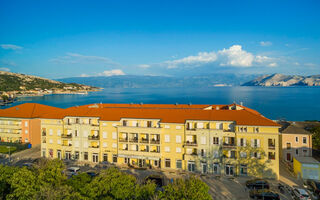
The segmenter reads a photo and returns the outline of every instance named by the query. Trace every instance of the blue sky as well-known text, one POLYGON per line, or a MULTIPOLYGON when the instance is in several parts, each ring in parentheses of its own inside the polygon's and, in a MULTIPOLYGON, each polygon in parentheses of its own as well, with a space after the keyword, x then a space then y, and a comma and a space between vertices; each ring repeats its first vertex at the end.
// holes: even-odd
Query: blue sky
POLYGON ((320 74, 320 1, 316 0, 312 1, 284 1, 261 0, 243 1, 167 1, 163 0, 141 1, 83 1, 79 0, 57 1, 32 1, 0 0, 0 70, 37 75, 49 78, 57 78, 81 76, 106 76, 128 74, 180 76, 214 73, 276 73, 309 75, 314 74, 320 74))

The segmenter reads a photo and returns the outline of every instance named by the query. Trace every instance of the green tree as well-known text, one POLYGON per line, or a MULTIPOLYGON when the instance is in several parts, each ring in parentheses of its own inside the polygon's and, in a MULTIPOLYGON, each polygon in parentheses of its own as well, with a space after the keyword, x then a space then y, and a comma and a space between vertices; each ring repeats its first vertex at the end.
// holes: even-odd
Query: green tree
POLYGON ((315 127, 311 129, 312 134, 313 132, 312 139, 312 143, 313 149, 320 150, 320 127, 315 127))
POLYGON ((36 196, 37 191, 39 191, 39 184, 37 178, 33 172, 29 170, 25 167, 23 167, 15 173, 13 175, 11 179, 10 180, 12 191, 11 193, 7 195, 7 199, 17 199, 22 200, 35 199, 35 194, 36 196))
POLYGON ((9 195, 7 194, 11 193, 11 181, 10 181, 14 173, 18 171, 18 168, 9 166, 0 165, 0 199, 5 199, 6 195, 9 195))
POLYGON ((168 186, 164 186, 164 191, 159 194, 160 199, 169 200, 177 200, 175 199, 184 200, 207 200, 212 199, 208 192, 209 188, 204 182, 199 179, 194 177, 191 177, 185 180, 181 179, 176 180, 171 184, 166 185, 168 186))
POLYGON ((84 196, 86 196, 87 188, 85 187, 90 184, 92 180, 91 176, 90 176, 86 173, 81 173, 76 176, 71 177, 73 178, 68 179, 67 183, 71 188, 72 186, 73 190, 84 196))
POLYGON ((57 187, 61 185, 66 182, 66 177, 64 173, 62 173, 65 168, 65 166, 62 161, 58 159, 53 159, 55 160, 45 160, 39 163, 38 168, 38 178, 39 180, 41 185, 48 185, 52 187, 57 187))

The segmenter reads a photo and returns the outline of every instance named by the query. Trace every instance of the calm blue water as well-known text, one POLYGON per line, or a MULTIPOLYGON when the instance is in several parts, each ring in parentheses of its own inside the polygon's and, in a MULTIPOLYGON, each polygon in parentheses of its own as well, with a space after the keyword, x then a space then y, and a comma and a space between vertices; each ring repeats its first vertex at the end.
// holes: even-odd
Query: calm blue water
POLYGON ((185 104, 189 103, 196 104, 229 104, 235 102, 240 103, 242 101, 244 105, 257 110, 265 116, 272 119, 277 119, 284 118, 288 120, 320 120, 320 87, 216 87, 214 88, 192 88, 148 89, 106 89, 102 91, 89 93, 88 95, 49 95, 41 97, 29 97, 23 98, 9 106, 12 106, 27 102, 34 102, 64 108, 77 105, 81 105, 95 103, 146 103, 152 103, 175 104, 173 103, 185 104))

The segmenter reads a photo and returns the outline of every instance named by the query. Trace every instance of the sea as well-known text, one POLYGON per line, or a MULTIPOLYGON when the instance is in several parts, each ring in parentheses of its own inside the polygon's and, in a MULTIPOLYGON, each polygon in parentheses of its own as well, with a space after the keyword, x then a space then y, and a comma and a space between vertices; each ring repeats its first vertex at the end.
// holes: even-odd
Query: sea
POLYGON ((7 106, 1 106, 2 109, 24 103, 30 102, 65 108, 73 106, 97 103, 132 103, 155 104, 230 104, 235 102, 256 110, 266 117, 275 120, 283 119, 293 121, 320 120, 320 87, 307 87, 303 86, 299 87, 246 87, 240 86, 238 87, 222 87, 200 88, 122 88, 106 89, 96 92, 90 92, 87 94, 56 94, 33 97, 24 97, 13 103, 7 106))

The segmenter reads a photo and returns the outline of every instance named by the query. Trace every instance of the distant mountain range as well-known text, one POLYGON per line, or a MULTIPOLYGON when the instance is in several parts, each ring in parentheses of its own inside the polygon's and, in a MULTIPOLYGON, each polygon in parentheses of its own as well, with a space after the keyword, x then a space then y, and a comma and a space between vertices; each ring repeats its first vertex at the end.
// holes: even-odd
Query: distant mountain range
POLYGON ((257 78, 251 81, 242 84, 242 86, 320 86, 320 75, 305 76, 293 75, 273 74, 271 75, 264 75, 257 78))
POLYGON ((206 87, 229 86, 238 86, 244 83, 257 77, 259 75, 249 75, 227 74, 209 74, 207 75, 202 75, 179 77, 153 76, 141 75, 129 75, 113 76, 105 77, 107 76, 85 77, 77 77, 58 79, 60 81, 68 83, 76 83, 88 85, 105 88, 158 88, 181 87, 206 87))
POLYGON ((57 81, 39 77, 35 76, 22 74, 3 71, 0 71, 0 91, 6 91, 4 92, 15 91, 19 91, 40 90, 46 90, 44 89, 50 90, 54 89, 65 90, 71 88, 73 89, 71 90, 96 90, 97 88, 89 86, 79 84, 75 83, 65 83, 57 81))

